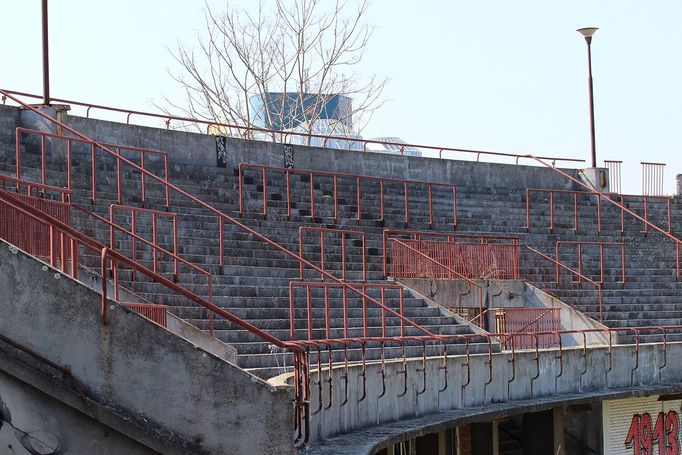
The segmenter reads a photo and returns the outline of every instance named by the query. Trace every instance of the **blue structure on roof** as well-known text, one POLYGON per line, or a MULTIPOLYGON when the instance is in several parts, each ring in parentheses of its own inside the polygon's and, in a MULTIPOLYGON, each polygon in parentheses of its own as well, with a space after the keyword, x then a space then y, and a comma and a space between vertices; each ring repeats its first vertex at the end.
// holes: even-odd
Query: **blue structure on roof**
POLYGON ((301 95, 297 93, 269 92, 263 96, 255 95, 250 98, 250 103, 252 111, 251 120, 254 125, 268 129, 279 131, 287 131, 295 129, 304 123, 320 120, 332 121, 341 128, 348 131, 352 130, 352 99, 343 95, 333 94, 328 95, 307 93, 301 95))

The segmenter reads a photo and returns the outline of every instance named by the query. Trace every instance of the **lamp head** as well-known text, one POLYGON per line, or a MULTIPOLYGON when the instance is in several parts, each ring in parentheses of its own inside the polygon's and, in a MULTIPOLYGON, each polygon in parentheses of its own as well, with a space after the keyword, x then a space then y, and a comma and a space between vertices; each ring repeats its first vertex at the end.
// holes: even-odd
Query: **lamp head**
POLYGON ((587 28, 582 28, 577 30, 580 34, 584 36, 588 44, 590 44, 592 39, 593 34, 599 29, 596 27, 585 27, 587 28))

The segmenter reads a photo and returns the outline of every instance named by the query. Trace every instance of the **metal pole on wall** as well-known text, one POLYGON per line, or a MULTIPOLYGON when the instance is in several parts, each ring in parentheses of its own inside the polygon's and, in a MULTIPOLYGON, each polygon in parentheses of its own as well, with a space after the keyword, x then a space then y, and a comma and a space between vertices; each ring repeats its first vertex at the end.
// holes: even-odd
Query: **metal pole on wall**
POLYGON ((49 66, 48 35, 48 0, 42 0, 42 47, 43 69, 43 105, 50 105, 49 82, 49 66))
POLYGON ((587 44, 588 52, 588 74, 589 96, 590 119, 591 141, 591 159, 593 168, 597 168, 595 133, 594 112, 593 83, 591 63, 591 45, 592 37, 599 28, 593 27, 586 28, 582 28, 577 30, 580 34, 584 36, 587 44))

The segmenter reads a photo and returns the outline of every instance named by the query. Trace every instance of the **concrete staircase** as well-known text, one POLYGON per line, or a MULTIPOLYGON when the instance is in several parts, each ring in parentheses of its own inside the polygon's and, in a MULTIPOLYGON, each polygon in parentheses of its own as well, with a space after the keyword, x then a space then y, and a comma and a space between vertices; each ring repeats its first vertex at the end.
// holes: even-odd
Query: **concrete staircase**
MULTIPOLYGON (((366 234, 368 280, 372 283, 385 283, 382 267, 382 230, 386 228, 518 235, 523 242, 553 257, 555 241, 622 242, 626 244, 627 282, 619 283, 620 257, 609 249, 604 254, 604 322, 611 327, 682 325, 682 304, 675 275, 675 244, 656 232, 644 236, 642 224, 625 215, 624 233, 620 233, 621 211, 602 200, 601 211, 602 232, 597 235, 596 196, 580 196, 579 231, 574 230, 573 198, 554 199, 554 229, 549 229, 549 196, 534 194, 531 207, 531 230, 526 229, 526 188, 471 186, 457 188, 458 226, 452 226, 452 193, 433 187, 433 223, 430 223, 426 187, 410 186, 408 224, 405 220, 403 185, 385 185, 385 219, 379 220, 378 184, 362 182, 362 219, 357 222, 357 196, 353 179, 338 179, 338 220, 334 219, 332 178, 314 178, 315 218, 311 218, 309 176, 291 175, 292 214, 288 217, 283 173, 268 172, 267 218, 263 216, 263 185, 258 171, 248 171, 244 178, 244 211, 241 221, 292 251, 298 251, 298 227, 306 225, 359 230, 366 234)), ((227 222, 224 227, 226 261, 222 271, 219 266, 217 216, 173 193, 170 210, 179 215, 179 255, 214 274, 214 302, 282 339, 289 339, 289 281, 299 279, 298 263, 227 222)), ((171 158, 171 181, 227 214, 239 217, 238 170, 176 164, 171 158)), ((74 201, 105 217, 109 204, 116 202, 115 159, 106 156, 97 162, 97 202, 91 206, 88 176, 90 164, 89 150, 84 150, 74 162, 74 201)), ((215 335, 238 348, 243 367, 268 369, 292 362, 282 354, 273 356, 269 346, 232 327, 227 321, 213 321, 215 335)), ((470 333, 470 328, 420 299, 412 296, 405 299, 405 316, 435 333, 470 333)), ((201 311, 162 291, 156 284, 123 278, 125 284, 143 297, 170 305, 171 311, 206 329, 211 323, 201 311)), ((124 170, 124 204, 139 206, 140 174, 134 170, 124 170)), ((80 213, 74 212, 74 225, 108 243, 108 230, 96 225, 80 213)), ((22 150, 24 178, 38 181, 37 156, 29 145, 22 150)), ((347 252, 346 262, 351 280, 359 278, 361 267, 360 250, 356 242, 347 252)), ((340 277, 341 261, 339 246, 329 242, 325 265, 327 270, 340 277)), ((49 157, 50 170, 48 183, 64 187, 66 178, 62 161, 49 157)), ((148 189, 146 207, 161 210, 165 207, 164 190, 156 183, 148 189)), ((200 295, 207 295, 207 289, 197 274, 181 273, 179 282, 200 295)), ((362 299, 349 299, 348 318, 354 328, 362 322, 362 299)), ((584 274, 597 278, 599 257, 592 252, 582 255, 584 274)), ((369 307, 367 313, 371 336, 381 332, 381 310, 369 307)), ((667 227, 667 213, 660 204, 650 204, 648 219, 667 227)), ((307 322, 302 307, 295 310, 297 339, 306 335, 307 322)), ((305 246, 304 256, 318 265, 321 261, 318 244, 305 246)), ((331 310, 332 328, 342 327, 342 311, 338 305, 331 310)), ((325 321, 316 314, 312 321, 316 336, 320 336, 325 321)), ((397 318, 387 317, 388 334, 395 335, 399 325, 397 318)), ((158 241, 165 245, 171 244, 171 232, 161 230, 158 241)), ((562 261, 577 269, 576 256, 562 253, 562 261)), ((151 239, 151 226, 141 222, 137 232, 151 239)), ((13 161, 8 157, 0 169, 6 173, 14 172, 13 161)), ((627 202, 626 206, 639 213, 645 213, 641 202, 627 202)), ((679 203, 674 200, 672 220, 678 219, 679 203)), ((556 187, 567 186, 563 178, 556 175, 556 187)), ((306 279, 317 279, 318 275, 308 270, 306 279)), ((152 171, 161 163, 146 162, 152 171)), ((654 329, 647 339, 661 337, 654 329)), ((151 251, 140 249, 149 262, 151 251)), ((391 296, 389 306, 395 308, 395 296, 391 296)), ((161 261, 167 273, 171 263, 161 261)), ((360 336, 357 328, 348 336, 360 336)), ((674 221, 673 232, 682 228, 674 221)), ((376 350, 366 355, 376 358, 376 350)), ((312 306, 322 305, 318 298, 312 306)))

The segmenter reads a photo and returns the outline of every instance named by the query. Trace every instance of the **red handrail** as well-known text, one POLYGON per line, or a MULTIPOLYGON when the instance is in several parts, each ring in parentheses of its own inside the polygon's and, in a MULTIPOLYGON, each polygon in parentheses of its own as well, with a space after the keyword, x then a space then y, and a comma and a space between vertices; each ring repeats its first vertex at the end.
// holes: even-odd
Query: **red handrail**
MULTIPOLYGON (((555 248, 556 249, 555 256, 558 264, 560 260, 561 245, 570 245, 577 246, 578 250, 578 256, 577 260, 578 266, 578 273, 582 276, 582 259, 583 247, 591 245, 599 247, 600 255, 600 283, 604 283, 604 272, 605 268, 604 263, 604 249, 608 247, 619 248, 621 255, 621 269, 622 283, 626 283, 626 269, 625 248, 625 244, 621 242, 601 242, 579 241, 557 241, 555 248)), ((559 274, 557 265, 557 275, 559 274)))
POLYGON ((42 196, 46 192, 51 192, 59 194, 62 202, 65 203, 69 203, 71 199, 71 190, 63 188, 47 185, 31 182, 22 179, 0 174, 0 182, 2 182, 2 188, 6 190, 7 188, 7 181, 14 185, 16 191, 20 192, 22 186, 26 186, 28 196, 34 196, 34 190, 39 190, 42 196))
MULTIPOLYGON (((295 327, 295 315, 296 303, 295 288, 305 288, 306 315, 308 340, 314 339, 313 332, 313 313, 315 309, 312 305, 312 289, 320 288, 324 290, 323 302, 324 300, 325 338, 329 340, 331 327, 330 316, 330 302, 329 289, 340 288, 343 293, 342 302, 344 339, 348 337, 350 327, 348 321, 348 303, 346 290, 336 283, 318 282, 292 281, 289 285, 290 315, 290 334, 291 340, 296 340, 295 327)), ((397 313, 391 310, 394 316, 398 315, 400 319, 400 337, 404 337, 405 323, 419 330, 420 327, 413 322, 403 317, 404 307, 404 289, 401 285, 378 283, 362 283, 358 285, 366 294, 370 288, 380 290, 381 314, 381 323, 382 337, 386 337, 387 326, 386 321, 386 312, 391 309, 385 305, 386 299, 385 292, 390 289, 399 291, 399 309, 397 313)), ((367 319, 367 300, 362 298, 363 336, 367 336, 369 327, 367 319)))
MULTIPOLYGON (((660 227, 637 214, 623 205, 609 198, 605 198, 609 203, 616 206, 636 219, 643 222, 647 226, 675 242, 676 248, 676 276, 679 281, 680 275, 680 244, 682 241, 660 227)), ((588 185, 560 170, 548 164, 542 159, 529 153, 528 157, 533 159, 567 179, 585 189, 589 192, 595 194, 600 195, 600 193, 588 185)))
MULTIPOLYGON (((132 162, 124 157, 117 154, 102 144, 93 140, 76 130, 18 99, 5 90, 0 89, 0 93, 49 121, 93 145, 102 149, 112 156, 169 188, 193 202, 217 215, 220 222, 220 246, 221 266, 223 258, 223 224, 225 220, 295 260, 303 263, 332 281, 338 283, 353 292, 367 299, 374 304, 383 307, 380 302, 367 295, 355 287, 337 278, 264 235, 247 226, 187 192, 182 189, 132 162)), ((421 332, 428 336, 435 336, 430 331, 417 326, 421 332)), ((389 308, 385 309, 398 318, 405 319, 389 308)))
POLYGON ((437 237, 435 238, 445 237, 447 242, 455 242, 460 238, 479 240, 482 244, 490 242, 495 243, 499 241, 505 242, 509 241, 513 244, 519 244, 519 238, 515 236, 510 236, 482 233, 478 234, 474 233, 455 233, 431 231, 396 229, 384 229, 382 236, 383 260, 383 265, 384 277, 388 276, 387 246, 388 238, 392 235, 412 236, 412 239, 419 240, 425 237, 437 237))
MULTIPOLYGON (((175 213, 136 207, 111 204, 109 210, 110 222, 116 226, 115 217, 116 212, 130 212, 131 220, 131 232, 136 234, 138 214, 147 214, 152 216, 152 245, 155 250, 159 248, 158 235, 158 222, 159 218, 168 218, 172 221, 173 249, 172 253, 174 264, 174 273, 176 280, 179 275, 177 255, 178 249, 177 216, 175 213)), ((132 260, 137 261, 136 236, 132 238, 132 260)), ((152 255, 153 261, 153 271, 156 273, 158 264, 156 252, 152 255)), ((112 249, 114 245, 114 228, 110 227, 110 245, 112 249)))
MULTIPOLYGON (((519 159, 532 157, 526 154, 516 154, 503 152, 424 145, 398 143, 367 139, 359 139, 337 136, 302 133, 286 132, 256 127, 233 125, 188 117, 154 113, 113 107, 58 98, 51 98, 55 102, 86 107, 86 117, 89 117, 90 109, 97 109, 126 114, 126 124, 132 115, 160 119, 164 121, 167 128, 171 127, 169 122, 174 121, 204 125, 209 129, 213 126, 241 131, 263 133, 273 137, 280 136, 284 138, 291 136, 297 137, 323 139, 325 143, 330 140, 339 140, 367 145, 375 144, 399 148, 402 156, 405 147, 411 147, 434 151, 438 151, 441 159, 443 152, 456 152, 476 155, 478 161, 481 155, 515 158, 517 165, 519 159)), ((3 103, 8 98, 23 105, 15 96, 19 96, 37 99, 42 99, 42 96, 16 91, 0 89, 3 103)), ((582 163, 586 160, 570 158, 543 156, 541 158, 553 161, 582 163)))
MULTIPOLYGON (((583 191, 555 189, 548 189, 528 188, 526 191, 526 228, 529 233, 531 229, 531 193, 540 193, 549 194, 550 213, 549 220, 549 227, 553 232, 554 226, 555 198, 555 194, 569 194, 573 196, 573 205, 574 231, 579 232, 579 223, 578 196, 593 196, 594 193, 583 191)), ((626 198, 642 198, 644 206, 644 219, 648 221, 649 205, 649 200, 661 200, 667 204, 667 215, 668 233, 672 233, 672 214, 671 203, 672 197, 668 196, 658 196, 623 194, 606 194, 597 192, 597 230, 600 234, 602 230, 601 200, 615 197, 620 199, 621 215, 621 233, 624 233, 624 203, 626 198)), ((645 233, 648 233, 648 225, 645 223, 645 233)))
MULTIPOLYGON (((194 294, 168 279, 139 264, 116 251, 111 249, 53 217, 39 210, 24 202, 11 193, 0 189, 0 203, 10 206, 31 217, 50 226, 51 232, 69 237, 71 250, 77 249, 74 244, 87 248, 94 251, 101 252, 102 264, 105 264, 106 257, 116 263, 123 263, 153 280, 214 313, 226 319, 244 329, 279 347, 288 347, 296 349, 293 345, 284 342, 253 325, 239 318, 199 296, 194 294)), ((102 274, 103 290, 103 300, 102 315, 106 320, 106 274, 102 274)), ((72 270, 70 275, 75 276, 76 271, 72 270)))
POLYGON ((379 220, 384 220, 385 211, 384 196, 384 183, 394 183, 403 185, 405 224, 409 223, 409 185, 421 185, 427 187, 429 210, 429 225, 433 224, 434 217, 433 210, 433 187, 443 187, 451 189, 453 204, 453 225, 457 226, 457 194, 456 185, 447 183, 371 176, 367 175, 306 169, 296 169, 245 163, 239 163, 239 210, 241 215, 245 213, 244 196, 244 169, 259 169, 263 185, 263 215, 267 217, 267 171, 272 171, 284 173, 287 198, 287 215, 291 218, 291 193, 290 174, 301 174, 309 176, 310 208, 310 217, 315 219, 314 176, 323 176, 332 177, 334 206, 334 219, 338 220, 339 214, 338 205, 338 178, 345 178, 354 179, 356 184, 357 221, 360 222, 362 218, 362 195, 361 186, 363 180, 375 181, 379 183, 379 220))
MULTIPOLYGON (((91 166, 92 178, 91 187, 93 204, 96 199, 96 149, 100 145, 93 144, 92 141, 80 138, 75 138, 41 131, 17 127, 15 140, 16 174, 17 178, 21 180, 21 167, 20 140, 21 134, 32 134, 40 136, 41 146, 41 184, 46 185, 46 138, 62 140, 67 142, 67 189, 72 190, 72 143, 79 143, 91 145, 91 166)), ((151 155, 161 156, 164 164, 164 179, 168 180, 169 174, 168 169, 168 157, 166 152, 158 150, 101 143, 115 151, 119 155, 123 152, 129 152, 140 153, 140 167, 145 169, 145 155, 151 155)), ((120 160, 117 160, 117 197, 118 203, 122 203, 123 191, 120 160)), ((146 203, 146 191, 145 176, 144 172, 141 176, 141 203, 146 203)), ((165 187, 166 208, 170 207, 170 189, 165 187)))
MULTIPOLYGON (((343 229, 315 227, 316 226, 301 226, 299 229, 299 256, 304 257, 303 245, 304 235, 305 232, 319 232, 321 268, 325 271, 325 259, 326 255, 325 246, 325 234, 335 234, 340 236, 341 246, 341 279, 345 281, 347 276, 346 247, 346 241, 348 237, 359 237, 362 243, 362 282, 367 281, 367 269, 366 246, 365 231, 358 231, 343 229)), ((302 262, 300 265, 300 279, 304 280, 304 266, 302 262)), ((321 277, 323 281, 325 277, 321 277)))

